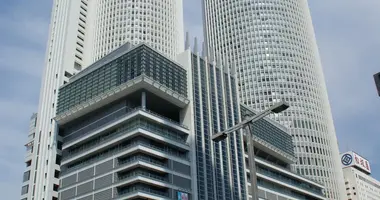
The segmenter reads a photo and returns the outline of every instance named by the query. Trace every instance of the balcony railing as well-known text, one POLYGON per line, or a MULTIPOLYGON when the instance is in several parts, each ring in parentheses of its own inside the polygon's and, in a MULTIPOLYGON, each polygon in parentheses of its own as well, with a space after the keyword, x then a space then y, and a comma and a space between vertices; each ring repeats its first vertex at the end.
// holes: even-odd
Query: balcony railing
POLYGON ((126 181, 131 179, 133 178, 140 177, 144 177, 149 179, 154 180, 165 183, 170 184, 169 179, 165 177, 160 176, 144 171, 134 171, 119 177, 117 177, 116 182, 126 181))
POLYGON ((71 167, 66 169, 62 169, 62 175, 65 174, 69 173, 78 169, 78 168, 82 168, 105 158, 110 157, 110 156, 132 148, 140 145, 163 153, 183 159, 189 161, 189 158, 187 154, 182 154, 178 152, 172 151, 167 147, 161 147, 141 141, 132 141, 131 143, 121 146, 116 147, 95 157, 71 167))
POLYGON ((169 193, 167 192, 163 192, 158 190, 152 189, 148 187, 138 186, 139 187, 134 187, 126 189, 121 191, 116 194, 115 195, 115 196, 120 198, 126 196, 130 195, 134 193, 140 192, 157 196, 165 198, 169 198, 169 193))
POLYGON ((154 159, 150 158, 147 156, 135 156, 130 158, 129 158, 125 160, 118 162, 117 163, 117 167, 122 167, 134 162, 140 161, 148 163, 156 166, 161 167, 167 168, 169 166, 166 163, 158 161, 154 159))
POLYGON ((178 135, 178 133, 168 130, 170 129, 161 128, 157 125, 151 122, 138 120, 133 120, 126 124, 125 123, 124 127, 117 131, 108 134, 83 145, 78 148, 69 150, 69 152, 65 152, 63 155, 62 161, 65 161, 71 158, 96 147, 106 143, 114 139, 124 135, 129 132, 135 131, 140 128, 158 135, 168 139, 173 140, 179 143, 188 146, 190 144, 186 143, 186 139, 178 135))
POLYGON ((84 137, 88 135, 93 132, 93 130, 101 128, 113 123, 123 117, 128 116, 126 115, 131 115, 139 111, 142 111, 150 114, 181 127, 182 127, 188 130, 189 128, 182 124, 178 122, 158 114, 146 109, 142 109, 141 107, 131 108, 127 107, 123 107, 113 112, 108 115, 89 124, 83 127, 68 134, 64 138, 64 142, 67 143, 72 141, 78 138, 79 137, 84 137))
POLYGON ((267 160, 260 158, 256 157, 255 159, 259 160, 263 162, 269 163, 270 164, 288 172, 297 176, 299 176, 305 179, 318 184, 321 184, 316 181, 307 177, 301 176, 303 175, 298 174, 292 170, 288 168, 281 166, 277 164, 276 163, 269 160, 267 160))
POLYGON ((324 196, 323 195, 322 191, 314 188, 312 188, 308 185, 304 183, 301 183, 298 181, 293 180, 289 178, 285 178, 285 177, 278 174, 270 171, 268 170, 264 170, 261 168, 257 168, 257 172, 262 174, 264 175, 280 181, 281 182, 294 186, 294 187, 302 189, 320 196, 324 196))

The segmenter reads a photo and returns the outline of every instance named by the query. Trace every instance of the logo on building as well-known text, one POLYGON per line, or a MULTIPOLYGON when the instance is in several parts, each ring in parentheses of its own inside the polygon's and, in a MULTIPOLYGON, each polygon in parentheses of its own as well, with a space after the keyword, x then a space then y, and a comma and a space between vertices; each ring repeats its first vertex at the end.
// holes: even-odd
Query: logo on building
POLYGON ((351 154, 344 154, 341 159, 342 164, 346 166, 350 165, 352 163, 353 159, 351 154))

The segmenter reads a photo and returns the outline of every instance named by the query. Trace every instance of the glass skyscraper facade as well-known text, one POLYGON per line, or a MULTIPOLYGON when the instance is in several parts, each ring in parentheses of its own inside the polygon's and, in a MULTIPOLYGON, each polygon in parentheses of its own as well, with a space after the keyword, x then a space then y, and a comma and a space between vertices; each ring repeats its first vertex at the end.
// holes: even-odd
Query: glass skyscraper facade
POLYGON ((228 64, 236 66, 241 102, 256 110, 261 111, 282 100, 290 103, 290 108, 282 113, 270 116, 275 120, 289 128, 294 142, 295 154, 298 160, 294 166, 299 173, 325 185, 327 198, 332 199, 343 199, 344 192, 342 171, 339 164, 339 151, 323 74, 307 0, 223 0, 203 0, 204 22, 204 28, 207 46, 207 52, 213 56, 221 55, 228 64))
POLYGON ((208 62, 207 58, 202 58, 196 54, 192 54, 191 59, 191 71, 192 75, 193 89, 195 136, 195 149, 197 173, 197 191, 199 200, 221 200, 246 199, 244 169, 244 164, 242 146, 242 136, 240 132, 230 135, 228 139, 220 143, 215 143, 210 139, 213 134, 226 129, 240 122, 239 103, 236 88, 235 72, 230 71, 228 67, 224 67, 220 62, 216 63, 208 62))

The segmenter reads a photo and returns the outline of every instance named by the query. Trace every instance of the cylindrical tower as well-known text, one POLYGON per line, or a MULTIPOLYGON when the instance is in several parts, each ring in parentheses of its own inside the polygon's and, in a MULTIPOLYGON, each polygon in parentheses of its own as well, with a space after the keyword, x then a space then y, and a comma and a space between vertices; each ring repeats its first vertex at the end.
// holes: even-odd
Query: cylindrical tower
POLYGON ((92 55, 93 61, 98 59, 128 41, 133 44, 137 44, 143 42, 157 50, 173 58, 180 52, 184 51, 183 27, 182 0, 178 1, 168 0, 146 0, 142 1, 130 0, 96 0, 96 9, 94 10, 93 27, 94 32, 93 39, 93 51, 92 55))
POLYGON ((283 100, 290 103, 291 107, 285 112, 271 116, 275 120, 290 128, 293 137, 294 147, 298 161, 295 165, 295 170, 301 174, 324 184, 326 188, 326 196, 330 199, 343 199, 344 191, 343 176, 339 161, 339 151, 324 79, 307 0, 211 0, 203 0, 204 18, 204 28, 208 50, 212 54, 220 54, 226 58, 229 63, 236 63, 239 80, 240 98, 243 103, 257 110, 263 110, 277 102, 283 100))

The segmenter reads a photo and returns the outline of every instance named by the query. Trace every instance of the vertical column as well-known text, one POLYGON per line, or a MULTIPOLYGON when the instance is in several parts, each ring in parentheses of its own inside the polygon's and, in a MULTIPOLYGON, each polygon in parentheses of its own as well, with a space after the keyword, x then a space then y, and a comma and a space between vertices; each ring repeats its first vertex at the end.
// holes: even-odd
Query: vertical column
POLYGON ((141 106, 144 111, 146 108, 146 93, 144 90, 141 94, 141 106))

